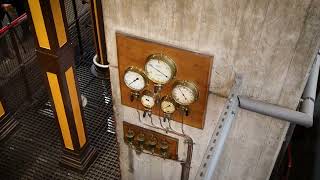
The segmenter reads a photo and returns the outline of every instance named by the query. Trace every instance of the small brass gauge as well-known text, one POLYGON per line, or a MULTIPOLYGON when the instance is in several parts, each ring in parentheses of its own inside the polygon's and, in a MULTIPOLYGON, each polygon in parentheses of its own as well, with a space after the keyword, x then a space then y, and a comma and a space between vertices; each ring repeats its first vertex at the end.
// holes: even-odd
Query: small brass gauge
POLYGON ((130 68, 126 69, 124 76, 124 81, 127 87, 131 89, 131 91, 130 100, 133 101, 134 99, 138 99, 140 95, 139 91, 140 91, 148 84, 148 80, 144 72, 138 68, 134 67, 128 67, 130 68))
POLYGON ((159 92, 164 84, 168 83, 171 80, 175 77, 176 73, 176 66, 174 61, 169 57, 165 55, 161 54, 153 54, 147 58, 147 61, 145 65, 145 71, 147 76, 151 81, 155 83, 155 93, 159 92))
POLYGON ((152 108, 155 104, 154 94, 150 91, 146 90, 144 91, 143 92, 141 98, 141 103, 144 107, 143 117, 145 118, 147 114, 151 119, 152 114, 152 110, 151 110, 152 108))
POLYGON ((199 92, 197 86, 193 83, 189 81, 177 81, 173 84, 172 95, 174 101, 180 105, 180 109, 184 111, 186 116, 188 116, 189 112, 188 106, 193 103, 197 100, 199 96, 199 92))
POLYGON ((141 102, 144 107, 148 109, 151 109, 155 104, 154 94, 151 92, 147 90, 146 90, 144 91, 143 92, 141 98, 141 102))
POLYGON ((161 110, 163 111, 164 115, 164 121, 169 120, 170 120, 172 115, 175 111, 176 110, 176 106, 174 100, 169 96, 164 96, 162 99, 160 106, 161 106, 161 110))

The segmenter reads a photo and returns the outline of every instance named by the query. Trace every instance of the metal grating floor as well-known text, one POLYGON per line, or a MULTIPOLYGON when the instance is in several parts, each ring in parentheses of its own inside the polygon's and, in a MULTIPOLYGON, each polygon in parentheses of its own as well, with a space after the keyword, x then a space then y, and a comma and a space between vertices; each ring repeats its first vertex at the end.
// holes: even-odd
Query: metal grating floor
MULTIPOLYGON (((76 71, 79 83, 80 93, 86 97, 88 102, 84 110, 86 123, 88 130, 89 140, 98 152, 98 156, 91 166, 85 174, 80 174, 59 166, 59 161, 62 154, 62 144, 57 126, 48 100, 48 96, 45 90, 39 66, 35 60, 34 46, 32 38, 23 42, 27 52, 21 52, 23 59, 30 60, 26 65, 26 74, 23 74, 20 69, 5 81, 0 81, 1 87, 5 87, 4 96, 7 101, 8 111, 16 113, 11 117, 16 119, 20 125, 16 133, 11 136, 6 142, 0 145, 0 180, 31 179, 39 180, 48 179, 91 179, 95 180, 106 179, 121 179, 118 154, 118 148, 115 131, 115 123, 113 119, 111 89, 109 81, 95 78, 90 71, 93 56, 95 52, 92 32, 91 17, 88 11, 88 4, 82 5, 80 2, 76 1, 80 16, 79 20, 81 35, 80 36, 84 50, 83 55, 80 54, 76 28, 74 23, 71 23, 75 20, 72 10, 72 4, 70 0, 65 1, 69 26, 69 34, 76 49, 76 71), (26 87, 22 76, 26 76, 32 93, 32 100, 29 104, 27 101, 26 87)), ((9 61, 4 63, 0 59, 0 76, 2 77, 12 71, 18 64, 14 58, 9 61)), ((18 27, 18 32, 22 31, 18 27)))
POLYGON ((90 74, 90 67, 85 63, 77 61, 77 72, 81 93, 88 99, 88 105, 84 108, 90 143, 98 150, 98 157, 88 170, 84 175, 74 172, 59 166, 59 160, 62 154, 61 143, 55 121, 52 116, 52 114, 46 93, 40 93, 32 103, 24 105, 13 117, 19 121, 20 125, 17 132, 6 141, 5 144, 0 145, 0 180, 23 179, 102 179, 120 179, 120 171, 118 155, 118 147, 116 141, 116 137, 112 111, 112 101, 109 81, 97 79, 90 74))

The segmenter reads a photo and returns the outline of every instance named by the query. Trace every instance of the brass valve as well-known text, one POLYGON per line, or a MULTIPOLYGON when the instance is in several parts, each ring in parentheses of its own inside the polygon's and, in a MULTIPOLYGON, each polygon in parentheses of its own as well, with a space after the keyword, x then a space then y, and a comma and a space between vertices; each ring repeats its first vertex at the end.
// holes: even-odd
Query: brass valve
POLYGON ((134 138, 135 134, 133 130, 129 129, 126 135, 127 140, 130 145, 134 144, 133 143, 134 138))
POLYGON ((133 91, 132 91, 130 95, 130 101, 133 102, 135 100, 139 99, 140 95, 139 92, 133 91))
POLYGON ((148 142, 149 147, 152 153, 154 153, 156 147, 157 141, 157 140, 153 135, 148 142))
POLYGON ((144 149, 145 135, 143 133, 139 133, 141 134, 138 134, 137 139, 136 139, 138 143, 137 149, 138 148, 140 150, 144 149))
POLYGON ((160 144, 160 154, 163 158, 167 158, 168 154, 169 145, 168 144, 166 141, 162 141, 160 144))

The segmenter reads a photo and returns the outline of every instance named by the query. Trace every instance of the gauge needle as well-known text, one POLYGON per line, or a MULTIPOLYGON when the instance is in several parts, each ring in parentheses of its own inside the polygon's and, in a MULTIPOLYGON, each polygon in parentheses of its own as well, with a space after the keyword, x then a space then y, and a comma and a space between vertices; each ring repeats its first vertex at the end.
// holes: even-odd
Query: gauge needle
POLYGON ((171 107, 171 105, 169 105, 164 108, 165 109, 169 107, 171 107))
POLYGON ((186 100, 187 100, 186 96, 184 94, 181 90, 182 89, 178 88, 179 90, 182 94, 185 99, 186 100))
POLYGON ((149 65, 149 66, 156 70, 163 75, 168 78, 168 76, 156 68, 154 67, 150 64, 149 65))
POLYGON ((130 85, 136 81, 140 79, 138 78, 137 78, 130 83, 128 84, 130 85))

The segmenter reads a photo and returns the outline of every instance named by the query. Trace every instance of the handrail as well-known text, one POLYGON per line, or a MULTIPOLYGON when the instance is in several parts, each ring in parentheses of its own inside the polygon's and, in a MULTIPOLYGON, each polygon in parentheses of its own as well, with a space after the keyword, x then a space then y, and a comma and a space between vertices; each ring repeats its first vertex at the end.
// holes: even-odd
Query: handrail
POLYGON ((27 14, 26 13, 22 14, 22 15, 18 17, 14 20, 6 25, 0 29, 0 36, 4 35, 6 33, 12 28, 16 27, 17 26, 27 19, 27 14))

